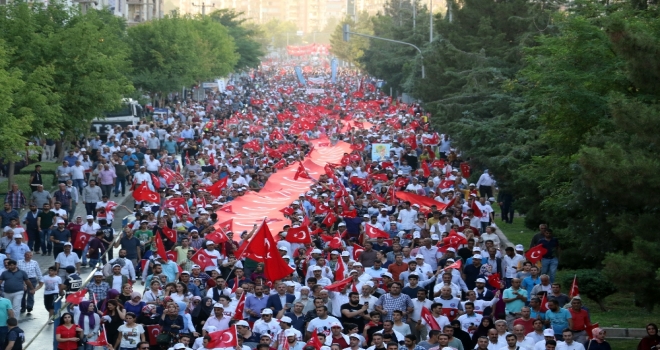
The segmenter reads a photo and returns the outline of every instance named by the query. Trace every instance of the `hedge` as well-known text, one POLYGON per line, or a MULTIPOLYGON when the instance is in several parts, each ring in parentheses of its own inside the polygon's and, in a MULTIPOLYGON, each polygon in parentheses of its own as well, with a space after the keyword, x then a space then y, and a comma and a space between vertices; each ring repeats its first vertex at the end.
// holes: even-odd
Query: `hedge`
MULTIPOLYGON (((41 171, 42 174, 48 174, 55 175, 56 173, 57 167, 61 165, 61 163, 49 162, 38 162, 40 163, 36 163, 30 164, 22 168, 19 172, 19 174, 26 174, 28 175, 34 171, 36 165, 40 165, 42 166, 41 171)), ((44 183, 46 183, 45 180, 44 183)), ((46 188, 48 187, 47 185, 46 188)))

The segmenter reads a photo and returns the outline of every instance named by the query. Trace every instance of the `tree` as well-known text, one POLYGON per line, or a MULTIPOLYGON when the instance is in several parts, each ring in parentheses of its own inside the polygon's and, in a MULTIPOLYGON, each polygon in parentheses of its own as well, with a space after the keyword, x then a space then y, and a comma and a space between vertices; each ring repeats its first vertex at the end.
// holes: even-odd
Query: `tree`
POLYGON ((343 25, 348 24, 351 31, 364 34, 373 35, 372 25, 368 13, 363 12, 358 15, 357 23, 349 15, 340 23, 336 27, 330 38, 331 50, 332 54, 345 61, 353 65, 363 68, 362 64, 360 61, 369 45, 370 39, 351 34, 349 42, 344 41, 343 34, 343 25))
POLYGON ((259 32, 263 34, 259 40, 263 48, 271 46, 276 49, 286 48, 287 45, 294 45, 302 43, 302 37, 297 36, 297 26, 294 22, 288 21, 282 21, 275 19, 273 19, 259 26, 259 32))
POLYGON ((232 37, 236 46, 236 50, 239 56, 239 60, 236 64, 235 69, 240 70, 258 67, 261 59, 265 54, 263 49, 257 39, 261 34, 258 28, 250 28, 245 25, 245 19, 239 19, 243 13, 234 11, 233 9, 220 9, 212 13, 209 17, 223 25, 232 37))
POLYGON ((209 18, 193 18, 189 16, 182 16, 175 12, 159 20, 147 22, 128 28, 128 41, 131 48, 130 58, 133 63, 133 81, 135 86, 154 95, 177 91, 184 86, 190 86, 203 80, 217 78, 230 72, 238 61, 234 44, 226 29, 219 23, 209 18))
POLYGON ((598 304, 602 311, 607 311, 603 300, 608 296, 614 294, 617 290, 609 280, 603 276, 599 270, 593 269, 582 269, 580 270, 576 270, 573 275, 567 275, 562 283, 565 286, 571 286, 573 282, 574 277, 576 277, 578 282, 580 295, 585 296, 594 301, 598 304))

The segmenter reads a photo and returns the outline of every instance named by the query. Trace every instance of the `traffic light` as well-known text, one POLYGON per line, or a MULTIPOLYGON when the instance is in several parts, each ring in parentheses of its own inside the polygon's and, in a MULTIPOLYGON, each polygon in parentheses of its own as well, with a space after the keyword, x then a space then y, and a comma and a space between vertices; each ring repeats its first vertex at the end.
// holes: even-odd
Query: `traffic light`
POLYGON ((344 24, 343 27, 343 41, 348 42, 350 37, 349 32, 350 32, 350 28, 349 24, 344 24))

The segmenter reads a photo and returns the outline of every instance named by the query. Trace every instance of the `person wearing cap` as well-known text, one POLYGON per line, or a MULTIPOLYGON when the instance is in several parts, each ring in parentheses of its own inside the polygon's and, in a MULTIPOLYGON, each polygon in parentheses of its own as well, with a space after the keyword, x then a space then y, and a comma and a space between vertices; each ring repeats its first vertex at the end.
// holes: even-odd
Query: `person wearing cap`
POLYGON ((553 333, 552 329, 545 329, 543 332, 543 340, 538 341, 534 346, 534 350, 538 349, 547 350, 547 349, 554 350, 556 346, 557 344, 554 333, 553 333), (550 344, 550 347, 546 346, 550 344), (552 347, 553 344, 555 347, 552 347))
MULTIPOLYGON (((53 255, 57 257, 64 249, 64 243, 71 242, 72 234, 71 236, 71 231, 66 228, 66 224, 64 220, 59 217, 56 222, 56 228, 50 231, 48 239, 52 242, 53 250, 53 255)), ((67 264, 63 266, 68 266, 67 264)))
POLYGON ((107 293, 111 288, 109 284, 104 280, 104 274, 100 271, 96 271, 93 275, 93 279, 89 282, 85 288, 89 291, 89 300, 93 300, 95 296, 98 301, 102 301, 106 299, 107 293))
POLYGON ((290 350, 301 350, 305 347, 305 343, 299 340, 301 339, 299 332, 294 329, 290 328, 285 330, 284 330, 278 335, 277 348, 279 350, 283 350, 285 347, 290 350))
POLYGON ((55 260, 55 265, 58 269, 58 274, 61 278, 65 278, 69 274, 65 271, 67 266, 75 266, 78 273, 80 273, 81 262, 77 254, 72 252, 72 245, 69 241, 63 244, 64 250, 58 254, 55 260))
POLYGON ((12 235, 12 242, 6 246, 5 251, 6 256, 14 260, 18 261, 24 258, 25 253, 30 251, 30 250, 27 244, 23 243, 23 234, 19 233, 12 230, 13 234, 12 235))
POLYGON ((273 310, 269 308, 264 308, 261 312, 261 318, 254 322, 253 331, 262 335, 265 333, 276 335, 280 333, 281 329, 279 323, 273 316, 273 310))
POLYGON ((203 329, 205 335, 209 333, 209 327, 214 327, 218 330, 225 330, 229 328, 230 317, 224 315, 224 306, 220 303, 217 302, 213 304, 213 314, 208 318, 204 324, 203 329))

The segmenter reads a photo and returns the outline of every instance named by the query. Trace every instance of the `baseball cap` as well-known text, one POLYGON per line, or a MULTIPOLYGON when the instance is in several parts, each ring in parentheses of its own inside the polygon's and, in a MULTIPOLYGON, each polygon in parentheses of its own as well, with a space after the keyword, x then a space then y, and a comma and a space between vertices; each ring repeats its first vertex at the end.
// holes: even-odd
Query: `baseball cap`
POLYGON ((250 327, 247 321, 243 320, 240 320, 234 324, 237 326, 239 326, 250 327))
POLYGON ((216 303, 212 306, 215 308, 223 308, 224 310, 224 306, 220 303, 216 303))
POLYGON ((284 316, 280 319, 280 322, 290 323, 288 324, 292 323, 292 319, 290 317, 284 316))
MULTIPOLYGON (((287 329, 284 331, 284 335, 287 337, 292 336, 296 336, 296 332, 292 329, 287 329)), ((283 322, 283 320, 279 320, 282 322, 283 322)), ((291 322, 286 322, 289 323, 291 322)))
POLYGON ((93 221, 94 217, 93 215, 88 215, 87 214, 86 219, 92 219, 93 221))
POLYGON ((524 251, 524 246, 521 244, 519 244, 515 246, 515 250, 518 251, 524 251))
POLYGON ((482 256, 480 254, 476 254, 471 258, 476 259, 482 259, 482 256))
POLYGON ((415 259, 424 259, 424 256, 421 254, 417 254, 415 257, 415 259))
POLYGON ((342 251, 341 256, 350 256, 350 253, 347 251, 342 251))
POLYGON ((553 337, 554 337, 554 331, 551 329, 545 329, 543 332, 543 336, 546 337, 546 336, 553 337))
POLYGON ((451 252, 456 253, 456 252, 455 248, 451 247, 447 249, 447 252, 451 252))
POLYGON ((440 239, 438 235, 437 234, 433 234, 432 236, 431 234, 431 239, 433 240, 437 240, 436 241, 440 239))
POLYGON ((474 281, 477 283, 486 283, 485 279, 483 278, 478 278, 474 281))
POLYGON ((273 310, 268 308, 266 308, 262 310, 261 314, 264 315, 271 315, 273 314, 273 310))

